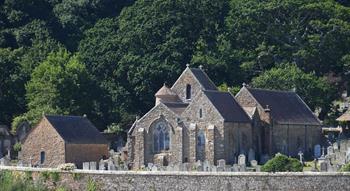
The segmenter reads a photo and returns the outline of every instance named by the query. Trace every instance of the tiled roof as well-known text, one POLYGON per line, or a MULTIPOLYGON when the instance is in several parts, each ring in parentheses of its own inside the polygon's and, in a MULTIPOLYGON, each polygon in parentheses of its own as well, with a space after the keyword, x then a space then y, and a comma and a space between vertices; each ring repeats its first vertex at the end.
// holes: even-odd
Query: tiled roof
POLYGON ((224 118, 225 122, 250 122, 250 118, 249 117, 239 104, 237 103, 235 99, 231 94, 227 92, 213 91, 203 91, 204 93, 209 99, 222 116, 224 118))
POLYGON ((271 114, 274 120, 280 123, 289 124, 305 124, 320 125, 320 122, 304 102, 295 92, 287 91, 281 91, 261 89, 247 88, 248 90, 261 106, 265 108, 267 104, 270 110, 271 110, 271 114))
POLYGON ((217 90, 217 87, 215 85, 210 79, 207 75, 202 69, 194 68, 190 68, 191 71, 199 82, 203 87, 206 90, 217 90))
POLYGON ((60 116, 46 115, 45 117, 60 135, 64 140, 66 143, 81 144, 107 144, 108 142, 100 133, 97 129, 86 117, 76 116, 60 116))

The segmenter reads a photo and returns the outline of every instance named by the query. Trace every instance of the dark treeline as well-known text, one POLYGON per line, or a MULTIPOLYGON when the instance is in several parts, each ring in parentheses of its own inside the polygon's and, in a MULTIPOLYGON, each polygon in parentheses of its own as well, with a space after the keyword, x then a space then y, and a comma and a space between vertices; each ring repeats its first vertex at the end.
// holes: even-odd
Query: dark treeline
POLYGON ((311 109, 319 112, 319 117, 327 123, 332 123, 337 112, 332 102, 340 99, 342 91, 349 89, 350 67, 350 2, 345 0, 152 0, 0 0, 0 123, 11 125, 14 131, 18 124, 25 120, 34 125, 43 113, 81 115, 85 114, 102 130, 108 127, 112 131, 128 128, 137 115, 142 115, 154 105, 154 93, 165 83, 172 84, 188 63, 193 67, 203 65, 209 75, 223 91, 230 87, 235 91, 245 82, 255 87, 286 90, 296 89, 297 93, 308 103, 311 109))

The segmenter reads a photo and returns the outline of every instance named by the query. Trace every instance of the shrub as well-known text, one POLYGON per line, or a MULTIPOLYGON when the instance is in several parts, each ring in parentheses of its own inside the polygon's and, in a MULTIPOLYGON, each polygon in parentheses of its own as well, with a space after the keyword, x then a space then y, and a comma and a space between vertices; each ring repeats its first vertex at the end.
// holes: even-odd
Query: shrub
POLYGON ((87 189, 85 190, 90 191, 97 191, 98 190, 98 186, 96 182, 90 177, 88 180, 87 185, 87 189))
POLYGON ((20 142, 16 142, 13 146, 14 151, 17 152, 21 151, 21 143, 20 142))
POLYGON ((346 163, 348 164, 343 165, 339 171, 342 172, 350 172, 350 163, 346 163))
POLYGON ((64 164, 60 164, 57 168, 60 170, 71 171, 75 169, 76 169, 76 167, 74 163, 66 163, 64 164))
POLYGON ((303 165, 296 159, 288 157, 282 154, 278 153, 279 154, 276 154, 274 158, 270 159, 267 163, 262 166, 261 170, 265 172, 289 172, 287 171, 294 172, 301 172, 303 168, 303 165))

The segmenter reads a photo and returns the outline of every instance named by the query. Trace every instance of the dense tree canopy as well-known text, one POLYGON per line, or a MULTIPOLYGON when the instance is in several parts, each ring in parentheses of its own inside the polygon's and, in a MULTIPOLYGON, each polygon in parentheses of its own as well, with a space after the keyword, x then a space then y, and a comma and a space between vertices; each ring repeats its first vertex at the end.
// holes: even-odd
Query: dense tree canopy
POLYGON ((43 112, 61 114, 87 114, 100 128, 115 127, 129 128, 135 116, 143 114, 154 105, 154 93, 165 82, 171 85, 188 63, 194 66, 203 65, 214 82, 223 89, 233 87, 234 93, 243 81, 257 87, 287 90, 294 88, 312 109, 318 109, 322 120, 328 117, 333 100, 340 99, 341 90, 349 90, 350 66, 350 15, 349 0, 219 0, 215 1, 205 0, 136 0, 76 0, 2 0, 0 4, 0 70, 2 74, 0 78, 0 123, 10 124, 17 115, 16 122, 26 119, 34 122, 43 112))

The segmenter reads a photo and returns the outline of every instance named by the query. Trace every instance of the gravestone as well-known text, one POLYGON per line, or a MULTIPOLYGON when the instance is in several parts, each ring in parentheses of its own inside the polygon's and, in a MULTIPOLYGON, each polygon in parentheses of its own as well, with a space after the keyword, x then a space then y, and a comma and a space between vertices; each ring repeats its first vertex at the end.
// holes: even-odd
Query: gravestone
POLYGON ((115 166, 112 160, 108 160, 108 170, 112 171, 116 170, 115 166))
POLYGON ((152 170, 153 165, 154 167, 153 163, 148 163, 147 166, 148 170, 152 170))
POLYGON ((244 165, 245 167, 246 163, 246 158, 244 154, 240 154, 238 157, 238 165, 244 165))
POLYGON ((318 144, 314 146, 314 156, 315 158, 319 158, 321 155, 321 146, 318 144))
POLYGON ((217 164, 218 162, 217 171, 221 172, 225 170, 226 162, 224 159, 222 159, 218 160, 217 164))
POLYGON ((255 159, 255 151, 253 149, 249 149, 248 156, 248 161, 256 160, 255 159))
POLYGON ((205 160, 203 163, 203 170, 207 172, 210 171, 211 167, 209 161, 205 160))
POLYGON ((211 168, 212 173, 213 172, 217 172, 217 167, 213 165, 211 168))
POLYGON ((96 162, 92 161, 94 162, 90 162, 90 170, 96 170, 97 165, 96 162))
POLYGON ((90 163, 88 162, 83 162, 83 170, 90 170, 90 163))
POLYGON ((323 172, 327 172, 328 168, 328 163, 324 161, 323 160, 320 164, 320 171, 323 172))
POLYGON ((203 171, 203 165, 201 161, 199 160, 198 160, 195 165, 195 169, 198 171, 203 171))
POLYGON ((261 170, 261 166, 256 166, 255 170, 257 171, 255 172, 260 172, 261 170))
POLYGON ((333 147, 332 146, 328 146, 330 147, 327 147, 327 155, 330 155, 334 153, 333 147))
POLYGON ((103 159, 102 158, 99 162, 99 170, 106 170, 105 167, 105 163, 103 159))
POLYGON ((155 165, 153 166, 152 167, 151 171, 158 171, 157 165, 156 167, 155 165))
POLYGON ((239 170, 239 166, 237 164, 233 164, 232 171, 234 172, 238 172, 239 170))
POLYGON ((259 163, 255 160, 251 160, 250 163, 252 167, 256 167, 258 164, 259 163))

